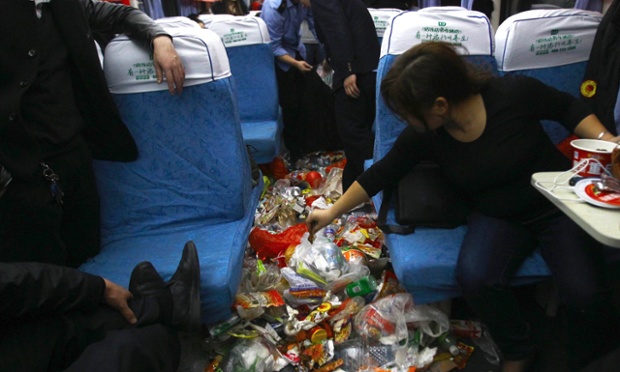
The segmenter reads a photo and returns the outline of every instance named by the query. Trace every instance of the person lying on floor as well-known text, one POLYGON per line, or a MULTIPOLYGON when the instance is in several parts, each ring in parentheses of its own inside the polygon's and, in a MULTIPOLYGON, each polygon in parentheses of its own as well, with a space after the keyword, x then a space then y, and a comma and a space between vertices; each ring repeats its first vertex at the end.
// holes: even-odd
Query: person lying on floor
POLYGON ((128 290, 104 278, 66 267, 34 262, 0 263, 0 363, 2 370, 13 371, 176 371, 180 361, 181 350, 178 332, 195 332, 200 328, 199 263, 195 245, 190 241, 185 245, 180 263, 171 280, 166 283, 151 264, 146 261, 139 264, 133 270, 128 290))

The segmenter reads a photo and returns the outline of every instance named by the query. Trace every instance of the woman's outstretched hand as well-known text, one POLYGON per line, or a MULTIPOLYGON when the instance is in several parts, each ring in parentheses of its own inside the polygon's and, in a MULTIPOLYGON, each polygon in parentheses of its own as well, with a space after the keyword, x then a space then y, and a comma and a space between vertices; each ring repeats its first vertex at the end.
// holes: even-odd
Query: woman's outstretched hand
POLYGON ((311 236, 312 236, 318 231, 332 222, 334 218, 329 210, 330 209, 314 209, 306 219, 306 223, 311 236))

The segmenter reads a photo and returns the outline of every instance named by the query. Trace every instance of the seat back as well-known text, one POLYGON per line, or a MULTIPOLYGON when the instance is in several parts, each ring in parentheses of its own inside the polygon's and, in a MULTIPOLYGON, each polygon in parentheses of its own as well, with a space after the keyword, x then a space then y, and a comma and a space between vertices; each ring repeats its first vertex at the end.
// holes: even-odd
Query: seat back
POLYGON ((251 196, 250 166, 242 136, 233 84, 226 50, 219 36, 211 31, 198 28, 167 28, 174 39, 174 45, 185 67, 186 77, 183 93, 179 95, 169 95, 166 82, 157 85, 151 52, 122 34, 113 40, 106 47, 104 68, 109 87, 122 117, 137 143, 139 156, 136 161, 127 163, 95 161, 95 170, 102 203, 102 226, 103 244, 112 240, 151 234, 197 223, 216 223, 238 220, 244 216, 251 196))
POLYGON ((180 28, 187 28, 185 27, 194 28, 201 28, 198 23, 186 17, 177 16, 173 17, 168 17, 160 18, 154 21, 167 29, 180 28))
POLYGON ((235 16, 230 14, 199 14, 198 17, 204 24, 206 29, 210 27, 208 27, 210 23, 216 20, 223 19, 230 19, 235 18, 235 16))
POLYGON ((381 8, 377 9, 373 8, 367 8, 373 20, 379 41, 380 45, 382 42, 383 36, 390 23, 391 19, 395 16, 403 12, 403 11, 399 9, 389 8, 381 8))
POLYGON ((247 144, 247 134, 254 134, 249 126, 270 123, 268 131, 276 131, 270 135, 271 142, 275 142, 266 147, 262 145, 253 146, 249 143, 251 152, 258 163, 265 163, 271 161, 279 152, 279 134, 282 130, 275 67, 273 53, 269 44, 270 38, 266 24, 261 18, 250 16, 236 17, 215 17, 205 26, 221 37, 225 45, 236 87, 240 117, 243 128, 244 137, 247 144))
POLYGON ((236 83, 239 104, 241 122, 252 121, 273 120, 277 119, 279 110, 278 105, 277 86, 273 53, 269 45, 270 39, 265 21, 258 17, 247 16, 215 19, 205 27, 213 31, 222 38, 230 61, 230 67, 236 83))
POLYGON ((403 12, 393 17, 385 32, 377 74, 377 109, 375 121, 375 143, 373 159, 375 162, 384 157, 393 145, 396 139, 406 125, 389 110, 380 94, 380 83, 397 57, 410 48, 418 44, 430 41, 445 41, 462 47, 457 50, 466 54, 465 58, 475 63, 487 67, 491 72, 496 73, 496 65, 493 56, 493 34, 489 20, 483 13, 469 10, 459 7, 430 7, 414 12, 403 12))
MULTIPOLYGON (((495 56, 500 74, 519 74, 534 77, 551 86, 575 96, 580 96, 580 88, 596 32, 602 17, 601 13, 575 9, 537 9, 522 12, 507 18, 498 28, 495 35, 496 50, 495 56)), ((543 121, 544 129, 555 144, 559 143, 569 135, 568 131, 557 122, 543 121)))

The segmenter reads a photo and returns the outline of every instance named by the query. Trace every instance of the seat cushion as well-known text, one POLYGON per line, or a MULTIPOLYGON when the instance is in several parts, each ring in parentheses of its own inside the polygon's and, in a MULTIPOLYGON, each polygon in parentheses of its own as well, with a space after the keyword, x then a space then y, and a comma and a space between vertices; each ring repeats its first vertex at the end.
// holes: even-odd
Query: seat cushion
MULTIPOLYGON (((147 234, 138 234, 119 240, 111 241, 104 245, 100 254, 88 261, 79 268, 83 271, 102 276, 127 288, 132 270, 139 262, 150 261, 165 280, 169 280, 178 266, 184 244, 189 240, 195 241, 200 262, 202 317, 204 323, 209 324, 225 319, 231 315, 231 308, 240 280, 243 257, 254 216, 252 212, 238 220, 215 224, 197 222, 193 224, 151 231, 147 234)), ((253 191, 251 210, 256 210, 263 180, 253 191)))
POLYGON ((258 164, 270 163, 280 152, 281 136, 281 127, 282 129, 281 118, 277 121, 262 121, 242 122, 241 127, 244 141, 253 157, 258 164))

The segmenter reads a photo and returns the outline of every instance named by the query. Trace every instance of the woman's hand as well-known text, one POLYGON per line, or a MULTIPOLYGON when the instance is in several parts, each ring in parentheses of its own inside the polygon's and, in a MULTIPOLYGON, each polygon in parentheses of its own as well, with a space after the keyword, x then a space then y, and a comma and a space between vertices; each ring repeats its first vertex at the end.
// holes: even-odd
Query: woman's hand
POLYGON ((334 219, 334 217, 329 209, 314 209, 306 219, 306 223, 308 227, 308 230, 312 236, 313 235, 322 228, 330 224, 334 219))
POLYGON ((104 278, 105 288, 103 298, 103 302, 114 309, 118 310, 125 319, 131 324, 134 324, 138 321, 135 315, 128 305, 128 300, 134 296, 126 289, 104 278))
POLYGON ((611 142, 613 142, 617 144, 620 144, 620 136, 617 136, 610 138, 604 140, 611 142))

